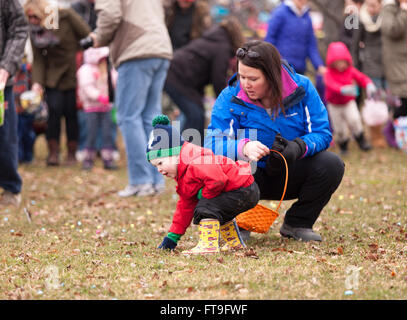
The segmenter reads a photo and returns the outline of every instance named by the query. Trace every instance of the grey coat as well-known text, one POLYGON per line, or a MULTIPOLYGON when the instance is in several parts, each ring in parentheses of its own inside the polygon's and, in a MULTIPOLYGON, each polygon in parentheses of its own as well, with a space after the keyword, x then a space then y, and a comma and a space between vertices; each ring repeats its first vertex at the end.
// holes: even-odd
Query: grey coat
POLYGON ((402 10, 396 2, 387 0, 383 8, 382 13, 383 20, 382 25, 383 56, 386 78, 392 93, 402 98, 407 98, 407 10, 402 10))
POLYGON ((25 43, 28 37, 28 24, 25 18, 23 10, 19 1, 17 0, 0 0, 0 68, 5 69, 10 75, 8 80, 6 86, 12 85, 13 83, 12 77, 18 70, 24 54, 25 43))

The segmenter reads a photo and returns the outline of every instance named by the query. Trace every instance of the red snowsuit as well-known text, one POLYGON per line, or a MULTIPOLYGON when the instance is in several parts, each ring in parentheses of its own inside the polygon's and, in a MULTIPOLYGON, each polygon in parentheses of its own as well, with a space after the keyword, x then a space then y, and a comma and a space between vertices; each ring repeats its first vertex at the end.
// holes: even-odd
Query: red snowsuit
POLYGON ((367 76, 353 67, 353 61, 350 53, 345 44, 341 42, 333 42, 328 48, 326 60, 327 70, 324 77, 325 87, 326 85, 325 97, 327 102, 337 105, 345 105, 350 101, 355 99, 355 97, 349 96, 345 96, 341 94, 341 87, 348 85, 352 85, 356 84, 364 88, 373 81, 367 76), (338 60, 343 60, 347 61, 349 66, 345 71, 341 72, 331 66, 333 62, 338 60))
POLYGON ((185 142, 182 147, 180 155, 180 162, 178 165, 177 176, 175 179, 177 183, 176 191, 179 196, 171 227, 169 231, 181 235, 185 233, 193 218, 195 207, 199 201, 197 197, 198 192, 202 187, 202 197, 209 199, 213 198, 224 192, 232 191, 244 187, 250 186, 254 181, 249 163, 242 161, 234 161, 224 156, 214 154, 211 150, 197 146, 191 143, 185 142))

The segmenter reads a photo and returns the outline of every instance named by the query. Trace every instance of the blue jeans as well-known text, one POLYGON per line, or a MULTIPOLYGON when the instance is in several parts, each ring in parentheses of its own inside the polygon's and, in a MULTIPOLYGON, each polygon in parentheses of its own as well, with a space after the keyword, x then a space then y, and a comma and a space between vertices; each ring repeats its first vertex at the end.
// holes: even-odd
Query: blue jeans
POLYGON ((12 86, 7 86, 4 91, 5 97, 5 101, 7 104, 7 108, 4 115, 4 125, 0 127, 0 187, 12 193, 17 194, 21 192, 22 182, 21 178, 18 172, 18 121, 14 103, 14 97, 12 89, 12 86))
POLYGON ((141 59, 131 60, 123 63, 117 68, 118 76, 116 92, 117 118, 119 127, 122 133, 126 151, 127 159, 127 165, 129 176, 129 185, 149 184, 160 185, 164 184, 164 179, 157 169, 148 162, 146 156, 146 150, 149 136, 153 128, 152 123, 153 118, 162 112, 162 93, 163 87, 170 61, 166 59, 157 58, 141 59))
POLYGON ((36 134, 34 130, 33 124, 34 120, 34 115, 22 113, 18 115, 18 155, 20 163, 28 163, 32 162, 33 158, 33 151, 36 138, 36 134))
MULTIPOLYGON (((88 131, 86 120, 86 113, 82 110, 78 110, 77 114, 78 114, 79 137, 78 138, 78 150, 84 150, 86 146, 86 142, 88 131)), ((109 139, 113 144, 112 146, 116 151, 117 147, 116 143, 117 135, 117 124, 112 121, 109 111, 110 125, 110 132, 109 139)), ((96 140, 95 150, 101 151, 104 142, 105 144, 101 128, 98 129, 96 140)))

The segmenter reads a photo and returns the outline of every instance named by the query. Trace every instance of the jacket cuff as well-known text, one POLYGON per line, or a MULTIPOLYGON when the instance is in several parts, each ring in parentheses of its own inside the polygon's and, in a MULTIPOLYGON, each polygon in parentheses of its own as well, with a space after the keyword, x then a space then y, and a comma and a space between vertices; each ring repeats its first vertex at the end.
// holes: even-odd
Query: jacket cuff
POLYGON ((246 143, 250 142, 251 140, 247 138, 246 138, 239 141, 237 149, 238 153, 238 157, 243 160, 247 161, 251 160, 243 154, 243 147, 244 147, 246 143))

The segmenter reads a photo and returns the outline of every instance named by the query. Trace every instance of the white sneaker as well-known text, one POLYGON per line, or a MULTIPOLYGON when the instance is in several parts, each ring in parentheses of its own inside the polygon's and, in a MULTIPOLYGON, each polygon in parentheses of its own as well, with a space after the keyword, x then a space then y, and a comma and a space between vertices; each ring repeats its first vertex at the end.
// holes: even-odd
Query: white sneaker
POLYGON ((85 159, 86 155, 86 151, 84 150, 77 150, 75 154, 75 157, 78 162, 83 162, 85 159))
POLYGON ((21 194, 13 194, 12 192, 5 190, 4 190, 2 194, 2 196, 0 200, 0 205, 8 206, 11 205, 17 207, 19 207, 21 203, 21 194))
POLYGON ((128 197, 136 195, 139 196, 147 196, 152 195, 156 192, 152 184, 148 183, 149 184, 133 185, 128 185, 122 190, 118 192, 118 196, 123 197, 128 197))

